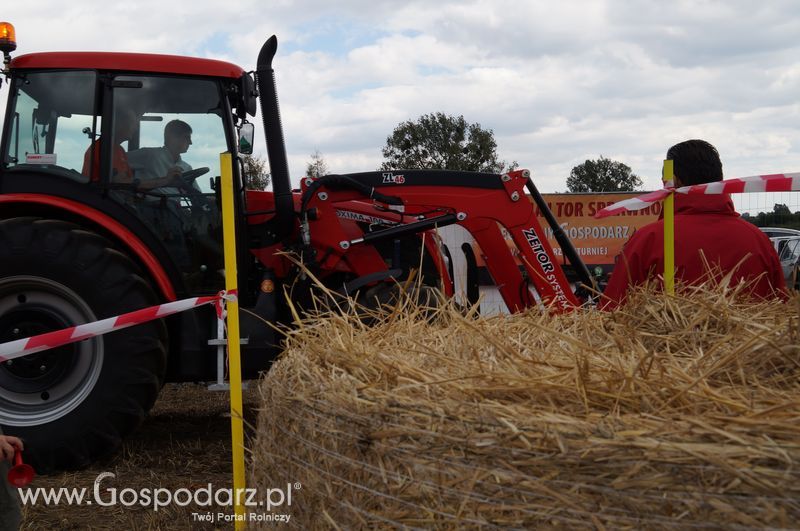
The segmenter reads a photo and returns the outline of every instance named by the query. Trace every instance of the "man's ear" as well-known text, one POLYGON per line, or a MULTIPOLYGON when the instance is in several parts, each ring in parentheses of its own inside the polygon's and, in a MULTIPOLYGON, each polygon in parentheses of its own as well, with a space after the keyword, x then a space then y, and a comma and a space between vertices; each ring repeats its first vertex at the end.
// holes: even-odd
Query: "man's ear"
POLYGON ((683 186, 683 185, 679 177, 675 174, 673 174, 673 183, 675 188, 678 188, 683 186))

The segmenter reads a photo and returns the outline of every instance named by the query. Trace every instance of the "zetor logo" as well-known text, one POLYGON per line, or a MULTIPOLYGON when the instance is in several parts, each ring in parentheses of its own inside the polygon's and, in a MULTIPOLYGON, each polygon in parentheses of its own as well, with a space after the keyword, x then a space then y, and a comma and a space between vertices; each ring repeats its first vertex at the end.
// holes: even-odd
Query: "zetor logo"
POLYGON ((404 175, 395 175, 392 173, 383 173, 382 176, 383 177, 382 184, 394 184, 401 185, 405 183, 405 179, 404 175))
POLYGON ((545 273, 550 273, 555 269, 550 259, 541 242, 533 229, 524 229, 522 232, 534 253, 537 260, 545 273))

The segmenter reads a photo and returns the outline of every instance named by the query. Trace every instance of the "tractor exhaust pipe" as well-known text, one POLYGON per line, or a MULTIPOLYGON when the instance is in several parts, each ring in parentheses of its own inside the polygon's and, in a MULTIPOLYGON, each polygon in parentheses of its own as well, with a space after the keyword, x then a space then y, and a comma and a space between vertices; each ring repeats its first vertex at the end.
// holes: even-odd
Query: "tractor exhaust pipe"
POLYGON ((256 74, 256 79, 262 116, 275 202, 276 215, 268 224, 267 235, 273 243, 281 241, 291 233, 294 223, 294 209, 285 143, 281 123, 275 78, 272 62, 277 50, 277 39, 274 34, 265 42, 258 56, 256 74))

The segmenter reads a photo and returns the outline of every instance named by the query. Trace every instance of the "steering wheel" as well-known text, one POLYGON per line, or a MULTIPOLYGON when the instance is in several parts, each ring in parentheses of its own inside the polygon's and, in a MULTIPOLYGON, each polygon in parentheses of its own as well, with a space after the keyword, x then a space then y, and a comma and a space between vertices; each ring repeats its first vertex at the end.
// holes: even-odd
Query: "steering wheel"
POLYGON ((181 173, 180 177, 186 184, 191 186, 194 181, 199 177, 209 172, 211 168, 207 167, 199 167, 201 168, 192 169, 181 173))
POLYGON ((200 167, 181 173, 177 180, 178 187, 191 204, 193 211, 207 211, 212 204, 205 195, 193 186, 194 181, 199 177, 211 171, 209 167, 200 167))

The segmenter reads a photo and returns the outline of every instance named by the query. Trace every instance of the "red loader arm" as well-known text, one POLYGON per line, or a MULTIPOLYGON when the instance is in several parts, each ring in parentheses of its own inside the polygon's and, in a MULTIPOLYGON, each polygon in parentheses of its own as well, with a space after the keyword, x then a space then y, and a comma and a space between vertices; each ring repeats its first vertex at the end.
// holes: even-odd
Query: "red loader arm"
POLYGON ((504 175, 464 172, 413 170, 391 171, 329 176, 304 180, 300 221, 308 244, 317 250, 320 268, 328 270, 345 269, 363 276, 387 270, 387 265, 371 244, 380 240, 408 237, 438 227, 456 223, 469 231, 483 250, 487 267, 510 311, 517 312, 538 304, 528 287, 532 283, 542 302, 554 311, 567 311, 580 305, 568 282, 536 217, 534 207, 524 190, 529 183, 529 172, 525 170, 512 171, 504 175), (377 229, 364 232, 348 221, 360 218, 382 220, 377 229), (520 252, 524 273, 520 269, 502 233, 501 226, 507 230, 520 252))

